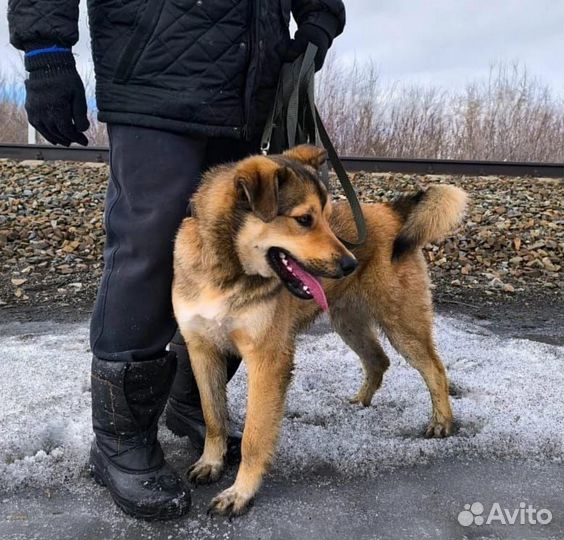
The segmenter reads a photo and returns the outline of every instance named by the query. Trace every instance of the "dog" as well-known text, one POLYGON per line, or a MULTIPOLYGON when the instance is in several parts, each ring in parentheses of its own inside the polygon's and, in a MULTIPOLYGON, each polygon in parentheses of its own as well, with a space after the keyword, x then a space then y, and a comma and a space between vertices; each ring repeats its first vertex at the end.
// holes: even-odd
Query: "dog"
POLYGON ((198 484, 216 481, 223 471, 227 446, 228 418, 226 391, 226 356, 236 354, 244 359, 248 372, 248 402, 239 469, 234 484, 211 500, 211 513, 232 516, 244 513, 253 500, 274 453, 284 409, 285 396, 293 368, 296 335, 303 330, 323 311, 328 311, 334 329, 361 360, 366 376, 357 394, 349 401, 368 407, 390 362, 378 339, 380 328, 398 352, 421 373, 432 398, 432 416, 425 433, 429 437, 444 437, 452 434, 453 422, 446 373, 433 341, 433 308, 427 269, 421 246, 444 237, 461 223, 468 198, 463 190, 449 185, 431 185, 427 190, 399 198, 391 204, 366 204, 362 206, 368 233, 366 243, 349 251, 339 238, 353 238, 357 230, 348 204, 334 204, 318 173, 326 158, 326 150, 303 144, 278 155, 249 157, 239 162, 217 166, 204 174, 201 186, 192 199, 193 215, 182 222, 175 241, 172 297, 174 313, 187 346, 200 394, 207 430, 203 454, 189 470, 189 480, 198 484))

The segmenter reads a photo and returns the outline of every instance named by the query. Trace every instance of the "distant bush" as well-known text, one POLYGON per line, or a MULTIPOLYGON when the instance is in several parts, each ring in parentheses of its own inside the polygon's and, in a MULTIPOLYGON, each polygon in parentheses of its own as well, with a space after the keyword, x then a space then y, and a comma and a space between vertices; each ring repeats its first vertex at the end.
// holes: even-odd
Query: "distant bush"
POLYGON ((14 75, 10 77, 0 71, 0 142, 6 142, 23 143, 27 142, 27 117, 24 109, 22 105, 22 91, 18 92, 18 88, 23 86, 23 82, 18 76, 14 75))
POLYGON ((492 66, 487 80, 468 84, 463 91, 451 92, 441 88, 394 84, 384 84, 373 63, 345 65, 331 58, 317 79, 317 100, 321 115, 339 151, 344 155, 397 157, 556 162, 564 162, 564 102, 551 94, 550 89, 537 79, 529 77, 525 66, 502 63, 492 66))
MULTIPOLYGON (((556 162, 564 162, 564 103, 561 96, 556 98, 540 80, 530 77, 524 65, 500 63, 491 67, 488 80, 469 83, 463 91, 448 91, 444 88, 384 83, 373 62, 345 65, 331 56, 317 79, 317 102, 322 116, 339 152, 344 155, 394 157, 556 162)), ((6 76, 0 73, 0 142, 27 142, 26 116, 22 105, 23 75, 6 76)), ((94 110, 89 111, 91 126, 87 135, 92 145, 107 145, 105 126, 97 121, 94 110)), ((94 80, 91 72, 83 76, 89 103, 94 104, 94 80)))

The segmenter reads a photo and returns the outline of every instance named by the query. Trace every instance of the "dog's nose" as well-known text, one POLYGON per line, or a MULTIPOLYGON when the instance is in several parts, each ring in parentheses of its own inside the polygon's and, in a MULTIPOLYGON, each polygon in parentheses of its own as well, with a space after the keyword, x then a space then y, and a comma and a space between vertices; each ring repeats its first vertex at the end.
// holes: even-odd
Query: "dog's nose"
POLYGON ((341 268, 344 275, 346 276, 352 273, 356 269, 358 265, 358 261, 353 257, 346 255, 339 260, 339 264, 341 268))

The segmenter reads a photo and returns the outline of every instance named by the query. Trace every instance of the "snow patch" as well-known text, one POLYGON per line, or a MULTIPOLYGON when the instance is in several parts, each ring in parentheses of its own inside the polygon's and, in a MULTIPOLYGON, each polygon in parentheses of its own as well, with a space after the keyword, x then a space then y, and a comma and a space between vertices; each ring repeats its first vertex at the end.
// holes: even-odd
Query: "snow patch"
MULTIPOLYGON (((369 408, 349 404, 346 399, 355 393, 363 378, 360 362, 335 333, 299 337, 294 379, 289 394, 277 456, 273 468, 280 474, 293 474, 327 467, 352 476, 373 475, 384 469, 414 465, 446 458, 483 459, 528 459, 540 461, 561 461, 564 418, 563 374, 564 348, 525 340, 500 338, 466 322, 438 316, 436 326, 438 347, 450 377, 453 408, 458 429, 456 436, 441 440, 428 440, 421 437, 431 412, 429 395, 418 372, 411 367, 383 340, 392 364, 369 408)), ((0 492, 27 486, 48 487, 74 481, 86 474, 91 435, 88 331, 86 323, 76 324, 52 324, 48 331, 29 332, 22 324, 22 332, 0 332, 1 363, 0 438, 0 492)), ((246 378, 243 367, 229 386, 230 407, 233 420, 242 426, 246 399, 246 378)), ((186 442, 175 437, 162 426, 160 436, 167 454, 194 458, 186 450, 186 442)))

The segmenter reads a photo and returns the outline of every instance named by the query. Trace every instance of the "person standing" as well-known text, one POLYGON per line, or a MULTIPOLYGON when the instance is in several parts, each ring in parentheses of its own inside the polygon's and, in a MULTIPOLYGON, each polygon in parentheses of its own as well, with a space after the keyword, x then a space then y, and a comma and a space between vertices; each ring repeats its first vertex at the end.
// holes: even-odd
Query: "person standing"
MULTIPOLYGON (((188 437, 197 449, 202 449, 206 430, 197 389, 184 342, 177 331, 171 304, 172 260, 173 239, 203 170, 213 165, 242 158, 259 150, 259 138, 272 102, 281 64, 299 57, 310 42, 317 46, 316 69, 320 69, 333 39, 344 30, 345 12, 342 0, 88 0, 88 12, 99 121, 107 123, 110 148, 110 176, 105 204, 105 228, 104 269, 91 320, 93 441, 90 458, 91 474, 106 487, 122 511, 144 519, 168 519, 184 515, 190 508, 190 489, 165 459, 157 437, 157 423, 166 405, 166 424, 175 434, 188 437), (288 31, 291 13, 298 24, 293 40, 288 31)), ((68 146, 72 143, 87 145, 85 133, 89 126, 84 86, 76 69, 72 48, 78 40, 79 0, 9 0, 8 15, 11 45, 23 51, 27 73, 25 106, 30 124, 50 143, 68 146)), ((228 378, 234 374, 241 360, 235 356, 227 362, 228 378)), ((230 451, 237 454, 240 434, 230 436, 230 451)))

